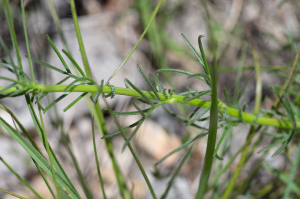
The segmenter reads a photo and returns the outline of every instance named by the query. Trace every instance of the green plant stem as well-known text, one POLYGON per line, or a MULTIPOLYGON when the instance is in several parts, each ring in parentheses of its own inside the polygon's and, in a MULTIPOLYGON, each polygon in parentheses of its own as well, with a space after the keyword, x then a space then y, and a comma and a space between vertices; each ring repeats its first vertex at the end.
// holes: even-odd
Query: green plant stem
POLYGON ((88 60, 86 55, 84 46, 79 26, 78 21, 76 10, 75 4, 74 0, 70 0, 70 4, 73 18, 76 34, 78 39, 77 39, 79 44, 80 50, 82 57, 82 59, 84 66, 86 74, 88 77, 92 77, 92 75, 88 60))
MULTIPOLYGON (((284 120, 267 117, 263 117, 259 116, 253 124, 257 124, 265 126, 271 126, 283 128, 288 129, 293 129, 293 123, 288 120, 284 120)), ((65 92, 64 89, 69 85, 44 85, 38 84, 36 85, 25 85, 30 89, 34 89, 37 91, 30 91, 33 92, 43 93, 52 92, 65 92)), ((73 92, 88 92, 95 93, 98 91, 99 85, 80 85, 72 87, 66 91, 73 92)), ((219 101, 219 111, 223 113, 227 112, 229 116, 235 117, 236 118, 240 118, 239 114, 239 110, 227 106, 223 103, 219 101)), ((124 95, 134 97, 143 97, 139 93, 132 89, 117 87, 115 87, 116 95, 124 95)), ((168 100, 168 104, 180 103, 188 97, 173 94, 171 98, 169 94, 169 99, 166 99, 165 95, 162 93, 158 93, 162 101, 168 100)), ((211 102, 200 99, 195 99, 184 103, 195 106, 206 108, 211 105, 211 102)), ((256 115, 250 113, 242 112, 242 115, 246 123, 251 123, 255 119, 256 115)), ((9 94, 23 87, 21 86, 16 86, 11 88, 0 93, 0 97, 3 94, 9 94)), ((155 93, 148 91, 141 91, 150 99, 156 99, 155 93)), ((103 93, 111 93, 111 88, 107 86, 103 86, 103 93)), ((295 129, 300 129, 300 121, 297 121, 297 128, 295 129)), ((5 87, 0 87, 0 90, 4 88, 5 87)))
POLYGON ((205 195, 208 184, 208 182, 210 174, 212 167, 214 156, 213 156, 215 148, 218 122, 218 106, 217 85, 218 76, 217 71, 217 65, 216 56, 214 56, 212 72, 212 81, 213 79, 212 88, 212 97, 210 115, 210 121, 209 125, 208 138, 206 151, 203 169, 202 170, 201 177, 199 183, 196 199, 202 199, 205 195))

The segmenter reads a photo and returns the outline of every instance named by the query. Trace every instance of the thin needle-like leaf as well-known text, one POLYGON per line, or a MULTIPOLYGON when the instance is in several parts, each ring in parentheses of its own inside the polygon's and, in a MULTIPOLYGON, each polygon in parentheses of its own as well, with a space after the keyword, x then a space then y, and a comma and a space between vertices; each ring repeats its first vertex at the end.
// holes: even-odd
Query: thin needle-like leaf
POLYGON ((203 133, 199 134, 193 138, 189 140, 184 143, 179 147, 169 153, 162 158, 157 162, 155 164, 156 166, 162 162, 167 158, 177 152, 191 144, 193 142, 207 135, 209 133, 203 133))
POLYGON ((143 72, 139 65, 137 65, 137 67, 140 73, 151 89, 155 95, 158 100, 160 100, 160 98, 156 90, 150 81, 143 72))
POLYGON ((43 198, 38 194, 36 190, 31 187, 25 179, 24 179, 19 175, 17 173, 1 156, 0 155, 0 159, 3 163, 17 178, 27 187, 35 194, 35 196, 41 199, 43 198))
POLYGON ((104 80, 102 80, 98 90, 97 92, 94 96, 94 97, 91 98, 94 104, 96 104, 100 95, 102 92, 103 88, 104 80))
POLYGON ((75 60, 71 55, 71 54, 67 52, 67 51, 63 49, 64 50, 62 50, 64 54, 68 57, 77 69, 84 78, 85 76, 85 75, 81 68, 75 60))
MULTIPOLYGON (((228 129, 228 125, 227 124, 224 130, 220 140, 218 144, 217 145, 217 146, 213 155, 216 157, 217 154, 220 146, 221 146, 221 144, 225 137, 228 129)), ((219 156, 218 156, 219 158, 221 157, 219 156)), ((223 158, 220 159, 223 160, 223 158)))
POLYGON ((65 112, 68 110, 74 105, 81 99, 86 95, 89 93, 87 92, 82 93, 79 97, 78 97, 64 109, 64 113, 65 112))
POLYGON ((39 64, 49 68, 58 72, 66 75, 71 75, 69 73, 62 70, 58 68, 48 64, 44 62, 40 61, 36 59, 33 59, 31 60, 39 64))
POLYGON ((20 199, 27 199, 23 197, 8 191, 1 188, 0 187, 0 191, 4 192, 11 195, 16 197, 20 199))
MULTIPOLYGON (((187 122, 189 121, 184 118, 176 114, 169 109, 164 106, 163 105, 163 109, 169 114, 173 116, 181 121, 186 122, 184 123, 189 123, 187 122)), ((205 128, 193 123, 193 124, 190 125, 203 130, 207 130, 209 129, 205 128)))
POLYGON ((201 91, 197 93, 197 95, 190 97, 189 97, 181 102, 182 103, 184 104, 185 103, 198 98, 204 95, 211 93, 211 90, 207 90, 209 91, 201 91))
POLYGON ((56 47, 48 35, 46 36, 48 41, 55 52, 61 61, 67 72, 68 73, 72 74, 71 73, 71 72, 68 66, 61 55, 56 47))
POLYGON ((178 166, 172 176, 165 191, 161 197, 161 199, 166 199, 167 196, 169 191, 170 190, 173 183, 175 179, 179 173, 179 172, 181 169, 181 168, 187 159, 191 154, 192 150, 193 147, 191 146, 186 152, 184 156, 180 162, 178 166))
MULTIPOLYGON (((47 162, 41 155, 39 152, 38 152, 18 133, 7 123, 0 117, 0 123, 10 134, 26 151, 41 167, 51 178, 53 178, 50 165, 47 162)), ((81 198, 77 195, 77 193, 73 191, 73 189, 69 187, 69 186, 57 172, 55 170, 55 175, 56 175, 59 186, 67 189, 71 196, 71 198, 77 199, 81 198)))
POLYGON ((230 100, 226 89, 224 89, 224 93, 227 103, 231 108, 232 106, 232 104, 230 100))
POLYGON ((132 102, 135 107, 141 115, 143 117, 145 117, 145 114, 144 113, 139 107, 134 100, 133 98, 132 101, 132 102))
POLYGON ((104 187, 104 183, 101 175, 99 164, 96 145, 95 139, 94 124, 94 117, 92 117, 91 121, 92 129, 93 145, 95 158, 97 169, 99 180, 101 186, 104 199, 108 198, 106 196, 106 195, 104 187))
POLYGON ((67 92, 65 93, 56 99, 45 108, 43 112, 45 113, 53 106, 58 102, 64 98, 71 93, 69 92, 67 92))
POLYGON ((210 110, 211 106, 210 104, 208 107, 193 119, 189 120, 190 121, 186 124, 187 126, 190 125, 196 121, 200 118, 206 113, 210 110))
POLYGON ((91 84, 96 84, 96 82, 90 78, 88 77, 81 77, 76 79, 68 85, 64 90, 66 91, 72 87, 75 83, 82 81, 83 82, 87 82, 91 84))
POLYGON ((127 79, 126 78, 127 83, 135 90, 150 104, 153 106, 154 106, 154 103, 142 92, 141 91, 140 89, 139 89, 127 79))
POLYGON ((195 49, 194 48, 186 38, 184 35, 185 34, 181 34, 182 37, 192 51, 199 61, 203 67, 204 70, 207 75, 206 67, 205 69, 204 63, 202 59, 195 49))
MULTIPOLYGON (((120 133, 122 131, 118 130, 117 131, 107 134, 100 139, 105 139, 111 137, 120 133)), ((139 120, 136 122, 132 124, 127 127, 122 128, 123 131, 125 131, 138 125, 142 119, 140 120, 139 120)))

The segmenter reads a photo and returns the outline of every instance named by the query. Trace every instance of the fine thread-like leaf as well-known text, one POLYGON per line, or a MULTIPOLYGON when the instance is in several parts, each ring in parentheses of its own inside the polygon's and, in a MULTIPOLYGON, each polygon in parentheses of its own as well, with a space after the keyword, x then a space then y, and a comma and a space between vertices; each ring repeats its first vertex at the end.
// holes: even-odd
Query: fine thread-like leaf
MULTIPOLYGON (((192 75, 196 75, 195 74, 187 71, 176 69, 158 69, 157 72, 171 72, 178 73, 190 76, 192 75)), ((205 78, 198 76, 193 76, 196 78, 204 82, 210 86, 210 84, 205 78)))
POLYGON ((63 49, 62 52, 63 50, 63 52, 70 60, 74 65, 76 68, 80 73, 84 78, 85 76, 85 75, 81 68, 75 60, 71 55, 71 54, 67 52, 67 51, 63 49))
POLYGON ((97 102, 99 97, 102 92, 103 88, 104 80, 102 80, 98 90, 97 92, 94 96, 94 97, 91 96, 92 101, 95 105, 97 102))
MULTIPOLYGON (((140 170, 149 189, 153 199, 157 199, 156 195, 151 184, 145 171, 136 153, 130 143, 128 143, 128 147, 131 153, 134 158, 134 159, 140 170)), ((105 103, 109 110, 111 115, 112 115, 115 122, 118 128, 119 129, 124 140, 128 140, 124 132, 123 131, 121 126, 115 115, 112 113, 112 109, 111 108, 107 102, 105 98, 103 98, 105 103)))
POLYGON ((207 75, 206 67, 205 69, 204 63, 200 56, 194 48, 186 38, 184 35, 185 34, 181 34, 182 37, 186 43, 192 51, 199 61, 203 67, 204 70, 207 75))
MULTIPOLYGON (((45 148, 47 152, 50 163, 52 176, 53 176, 53 179, 57 193, 57 195, 58 199, 61 199, 60 192, 58 186, 53 163, 53 156, 52 158, 51 153, 47 137, 44 123, 43 118, 41 111, 41 109, 38 105, 38 110, 40 118, 40 122, 42 126, 42 127, 43 141, 45 144, 45 148)), ((38 102, 38 98, 36 95, 36 99, 38 102)))
POLYGON ((138 45, 141 41, 144 36, 148 30, 157 13, 162 2, 162 0, 159 0, 159 1, 149 21, 149 22, 146 27, 139 39, 135 45, 124 60, 120 65, 114 72, 108 80, 106 84, 107 85, 110 80, 114 77, 121 68, 127 61, 134 51, 138 45))
POLYGON ((101 175, 99 164, 98 158, 96 145, 95 138, 94 123, 94 119, 93 115, 91 121, 92 129, 93 145, 94 150, 95 160, 97 168, 98 178, 99 176, 99 181, 101 186, 104 199, 108 198, 106 196, 106 195, 104 187, 104 183, 101 175))
POLYGON ((144 93, 133 84, 126 78, 127 83, 135 90, 150 104, 153 106, 154 106, 154 104, 144 93))
POLYGON ((164 193, 162 194, 161 199, 166 199, 167 196, 169 191, 170 190, 173 183, 175 179, 179 173, 183 165, 186 161, 189 156, 191 155, 192 149, 193 147, 191 146, 186 152, 184 156, 180 162, 178 166, 173 174, 171 178, 167 184, 167 187, 164 193))
POLYGON ((296 174, 298 166, 298 165, 300 158, 300 142, 297 147, 297 151, 293 161, 291 170, 289 179, 287 183, 287 184, 283 197, 283 199, 287 199, 289 197, 290 193, 290 192, 292 188, 291 188, 294 182, 293 183, 295 176, 298 174, 296 174))
POLYGON ((280 140, 276 142, 275 142, 267 147, 264 148, 257 152, 260 153, 264 152, 284 142, 287 140, 288 140, 289 136, 286 136, 284 137, 280 140))
POLYGON ((122 151, 124 151, 126 147, 130 142, 133 137, 136 133, 142 124, 145 120, 151 113, 156 108, 161 105, 165 103, 163 102, 161 102, 156 104, 145 114, 145 118, 144 116, 140 121, 137 126, 127 139, 125 143, 122 148, 122 151))
POLYGON ((136 103, 134 99, 132 99, 132 102, 135 107, 141 115, 143 117, 145 117, 145 114, 144 113, 139 107, 136 103))
MULTIPOLYGON (((191 91, 187 91, 179 94, 177 95, 183 95, 183 96, 191 94, 195 96, 194 94, 198 94, 204 92, 204 91, 190 90, 191 91)), ((211 93, 211 91, 211 90, 207 90, 205 91, 210 91, 210 92, 205 93, 207 94, 207 95, 211 93)))
MULTIPOLYGON (((53 178, 51 171, 51 167, 50 166, 47 162, 31 145, 20 135, 8 124, 0 117, 0 122, 1 124, 10 134, 26 151, 43 169, 43 170, 47 172, 48 175, 52 178, 53 178)), ((75 198, 78 199, 80 198, 69 186, 61 177, 56 171, 55 173, 59 186, 67 189, 71 196, 71 198, 75 198)))
POLYGON ((3 40, 2 41, 2 37, 0 37, 0 44, 1 44, 3 48, 6 53, 6 54, 11 62, 11 64, 9 65, 13 66, 14 70, 13 68, 14 73, 17 77, 19 80, 19 75, 17 71, 18 71, 17 68, 18 68, 15 64, 10 52, 7 46, 3 40))
POLYGON ((206 91, 201 91, 196 95, 192 97, 189 97, 181 102, 181 103, 185 103, 198 98, 211 92, 210 90, 206 91))
POLYGON ((17 178, 27 187, 33 192, 35 196, 41 199, 43 198, 38 194, 36 190, 32 188, 28 182, 19 175, 18 174, 1 156, 0 155, 0 159, 3 163, 17 178))
POLYGON ((33 59, 31 60, 41 65, 49 68, 58 72, 66 75, 70 75, 70 73, 64 71, 56 67, 46 63, 38 60, 36 59, 31 58, 33 59))
POLYGON ((162 162, 167 158, 177 152, 186 147, 190 144, 198 139, 199 139, 207 135, 209 133, 202 133, 200 134, 199 134, 193 138, 189 140, 184 143, 179 147, 169 153, 162 158, 157 162, 155 163, 155 167, 156 166, 162 162))
MULTIPOLYGON (((221 137, 219 143, 218 143, 214 153, 213 155, 216 157, 217 154, 220 146, 221 146, 221 144, 225 137, 227 133, 228 127, 228 125, 226 125, 221 137)), ((219 157, 221 156, 219 156, 217 157, 222 160, 224 159, 219 157)))
POLYGON ((211 107, 211 106, 210 104, 207 108, 194 118, 195 119, 189 120, 189 122, 185 125, 187 126, 193 123, 203 116, 203 115, 209 111, 211 107))
POLYGON ((4 192, 11 195, 21 199, 27 199, 14 193, 8 191, 1 188, 0 187, 0 191, 4 192))
POLYGON ((51 103, 44 109, 44 113, 45 113, 53 106, 58 102, 64 98, 72 92, 67 92, 65 93, 56 99, 51 103))
POLYGON ((289 143, 293 137, 295 133, 295 126, 297 125, 294 125, 294 130, 293 128, 286 142, 271 156, 274 157, 280 153, 289 143))
POLYGON ((87 92, 82 93, 79 97, 78 97, 71 103, 62 111, 66 112, 68 110, 74 105, 81 99, 86 95, 89 93, 87 92))
POLYGON ((140 73, 151 89, 155 95, 158 100, 161 100, 156 90, 150 81, 146 76, 138 64, 137 67, 140 73))
MULTIPOLYGON (((287 184, 289 182, 289 178, 285 176, 284 172, 282 172, 276 169, 265 163, 264 162, 263 167, 273 173, 278 178, 282 181, 287 184)), ((291 190, 299 197, 300 197, 300 188, 296 183, 292 182, 290 186, 291 186, 291 190)))
POLYGON ((224 93, 227 103, 230 107, 233 107, 228 95, 227 91, 228 90, 224 89, 224 93))
MULTIPOLYGON (((133 115, 138 115, 141 113, 139 111, 125 112, 119 112, 113 111, 114 115, 130 116, 133 115)), ((145 113, 151 109, 149 108, 148 109, 140 110, 144 113, 145 113)), ((109 111, 104 109, 105 112, 109 113, 109 111)))
MULTIPOLYGON (((164 106, 163 105, 163 109, 169 114, 173 116, 181 121, 186 122, 184 123, 189 123, 187 122, 189 121, 184 118, 176 114, 169 109, 164 106)), ((193 123, 193 124, 190 125, 203 130, 207 130, 209 129, 205 128, 193 123)))
POLYGON ((16 33, 15 30, 13 20, 11 13, 9 4, 9 0, 5 0, 5 12, 8 25, 11 38, 12 44, 13 44, 14 52, 17 58, 18 66, 19 69, 23 71, 21 59, 19 48, 17 41, 16 33))
MULTIPOLYGON (((156 77, 150 73, 149 72, 149 76, 154 79, 154 80, 156 83, 157 88, 158 86, 157 90, 159 93, 159 89, 158 88, 162 89, 161 90, 161 91, 165 90, 162 84, 159 80, 158 77, 156 77)), ((159 75, 159 74, 160 73, 156 74, 159 75)))
MULTIPOLYGON (((120 133, 120 130, 116 130, 118 131, 115 131, 111 133, 107 134, 100 139, 105 139, 111 137, 120 133)), ((138 125, 142 119, 140 120, 139 120, 136 122, 126 127, 122 128, 123 131, 125 131, 138 125)))
MULTIPOLYGON (((50 145, 49 146, 51 153, 51 159, 52 157, 54 161, 54 165, 57 172, 63 179, 68 185, 72 190, 75 193, 79 196, 75 188, 66 174, 53 151, 50 145)), ((25 97, 29 111, 31 115, 32 119, 37 131, 40 138, 45 148, 45 143, 43 138, 43 134, 41 125, 38 120, 37 116, 35 112, 31 101, 29 97, 29 95, 25 95, 25 97)))
POLYGON ((83 81, 83 84, 86 80, 88 82, 86 83, 92 84, 96 84, 96 82, 90 78, 88 77, 81 77, 76 79, 68 85, 64 90, 65 91, 66 91, 71 88, 74 84, 80 81, 83 81))
POLYGON ((71 72, 68 66, 61 55, 56 47, 48 35, 46 37, 51 46, 61 61, 67 72, 68 73, 72 74, 71 73, 71 72))
POLYGON ((283 133, 270 133, 265 131, 261 133, 263 133, 263 134, 276 138, 280 138, 287 137, 287 134, 283 133))
POLYGON ((211 86, 211 79, 208 75, 204 74, 192 74, 194 75, 189 75, 188 78, 192 78, 193 77, 200 79, 210 86, 211 86))
POLYGON ((105 86, 108 86, 111 90, 111 92, 106 95, 104 93, 104 97, 106 98, 111 96, 111 99, 114 98, 114 97, 116 93, 114 86, 109 84, 109 83, 105 86))
POLYGON ((40 167, 37 162, 33 159, 32 159, 36 167, 41 175, 49 190, 54 199, 57 199, 49 183, 40 167))

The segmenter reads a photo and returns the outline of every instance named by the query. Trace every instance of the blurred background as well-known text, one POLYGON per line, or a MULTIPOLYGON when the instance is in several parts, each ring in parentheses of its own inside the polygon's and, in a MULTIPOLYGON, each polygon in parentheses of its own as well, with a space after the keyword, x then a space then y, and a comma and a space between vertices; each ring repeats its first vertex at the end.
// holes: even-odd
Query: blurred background
MULTIPOLYGON (((225 102, 223 90, 227 90, 229 97, 233 100, 235 91, 246 91, 237 105, 248 103, 247 112, 253 111, 255 95, 255 78, 253 62, 249 39, 252 38, 258 54, 259 62, 262 67, 263 95, 263 109, 270 109, 276 98, 269 85, 276 84, 282 85, 285 79, 277 75, 272 75, 270 68, 282 68, 278 71, 284 75, 289 71, 294 57, 288 33, 295 43, 299 42, 300 1, 292 0, 209 0, 207 4, 214 36, 218 42, 217 57, 219 61, 219 98, 225 102), (244 65, 240 82, 236 84, 237 68, 244 65), (241 62, 243 49, 246 53, 245 60, 241 62)), ((146 35, 128 61, 110 83, 115 86, 124 87, 124 79, 127 78, 141 89, 150 90, 135 67, 138 63, 146 74, 156 74, 156 70, 162 68, 174 68, 196 73, 204 73, 201 65, 181 37, 183 33, 198 52, 198 35, 204 35, 203 43, 208 61, 212 59, 210 42, 212 37, 207 30, 208 20, 202 0, 164 0, 155 19, 146 35)), ((75 0, 82 35, 93 76, 99 84, 102 79, 106 82, 134 46, 148 23, 158 0, 75 0)), ((74 166, 62 141, 61 133, 67 133, 70 138, 70 146, 78 161, 81 169, 95 197, 102 198, 102 194, 94 158, 89 110, 84 100, 78 102, 75 106, 65 113, 61 111, 80 94, 72 93, 57 104, 45 114, 46 131, 49 141, 71 180, 83 196, 74 166)), ((152 166, 165 155, 179 146, 185 141, 203 131, 185 124, 167 113, 161 108, 157 108, 144 123, 132 141, 157 195, 161 195, 165 190, 171 175, 183 154, 184 150, 174 154, 158 166, 159 173, 152 166)), ((71 14, 70 5, 67 0, 53 0, 61 22, 61 26, 68 48, 64 44, 51 15, 49 6, 52 1, 26 0, 27 25, 32 57, 58 67, 62 69, 62 64, 46 39, 46 34, 50 37, 59 50, 67 49, 82 67, 81 57, 71 14)), ((8 133, 0 127, 0 156, 36 189, 45 198, 52 197, 39 173, 28 155, 8 133)), ((167 198, 193 198, 197 190, 206 147, 206 137, 197 141, 193 154, 184 165, 167 198)), ((122 154, 121 149, 124 142, 121 136, 116 136, 112 138, 114 146, 114 152, 121 169, 127 180, 127 184, 136 199, 151 198, 150 193, 128 148, 122 154)), ((116 180, 106 148, 100 136, 96 134, 100 167, 108 198, 120 198, 116 180)), ((277 198, 276 191, 281 182, 262 195, 259 191, 274 180, 276 176, 262 168, 252 178, 246 190, 237 192, 238 198, 243 198, 247 193, 254 198, 277 198)), ((191 90, 208 90, 207 84, 180 74, 160 74, 160 79, 167 88, 175 88, 176 93, 191 90)), ((26 105, 24 97, 17 97, 8 99, 1 99, 0 103, 12 110, 31 135, 39 141, 39 138, 26 105)), ((240 125, 232 130, 224 146, 223 162, 214 161, 221 167, 234 154, 245 141, 249 125, 240 125)), ((10 4, 25 72, 30 73, 24 36, 20 4, 20 0, 11 0, 10 4)), ((32 194, 7 168, 4 164, 0 163, 0 187, 28 198, 35 198, 32 194)), ((35 63, 36 81, 41 84, 54 84, 63 79, 63 75, 49 70, 35 63)), ((13 51, 9 30, 4 11, 4 1, 0 1, 0 35, 12 53, 13 51)), ((134 111, 130 97, 116 96, 108 102, 117 111, 134 111)), ((254 153, 237 181, 242 183, 244 179, 248 179, 261 155, 254 153)), ((271 152, 264 160, 277 169, 288 169, 286 159, 282 154, 271 159, 271 152)), ((221 194, 228 179, 237 166, 239 156, 231 165, 229 171, 219 179, 218 188, 214 190, 215 194, 221 194)), ((169 109, 185 118, 196 108, 186 105, 169 105, 169 109)), ((119 121, 125 127, 137 121, 139 116, 119 117, 119 121)), ((105 114, 109 132, 118 130, 109 114, 105 114)), ((53 94, 42 100, 45 107, 60 95, 53 94)), ((9 115, 0 109, 0 116, 13 125, 9 115)), ((0 67, 0 76, 13 77, 13 75, 0 67)), ((271 140, 265 139, 256 149, 261 149, 271 140)), ((0 47, 0 58, 7 59, 4 49, 0 47)), ((0 191, 0 198, 7 199, 12 197, 0 191)), ((197 123, 203 127, 208 127, 208 121, 197 123)), ((0 86, 6 86, 7 82, 0 80, 0 86)), ((206 198, 212 198, 214 193, 210 192, 206 198)))

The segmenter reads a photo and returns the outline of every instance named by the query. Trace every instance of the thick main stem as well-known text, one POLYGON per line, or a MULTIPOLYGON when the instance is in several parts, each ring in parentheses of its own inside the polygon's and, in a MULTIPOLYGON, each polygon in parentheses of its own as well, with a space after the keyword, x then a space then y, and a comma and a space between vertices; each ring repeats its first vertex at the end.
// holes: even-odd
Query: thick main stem
MULTIPOLYGON (((253 124, 257 124, 265 126, 271 126, 283 128, 288 129, 293 129, 293 124, 291 121, 266 117, 258 117, 253 124)), ((27 89, 33 89, 32 93, 33 92, 37 93, 58 92, 65 92, 65 88, 69 85, 41 85, 28 85, 24 86, 29 88, 27 89)), ((77 86, 74 86, 66 91, 73 92, 88 92, 95 93, 98 91, 99 85, 81 85, 77 86)), ((219 104, 219 111, 223 113, 227 112, 228 115, 236 118, 240 118, 239 110, 227 106, 221 102, 219 104)), ((124 95, 134 97, 142 97, 139 93, 132 89, 117 87, 115 87, 116 95, 124 95)), ((200 99, 195 99, 184 103, 191 105, 205 108, 211 105, 211 102, 200 99)), ((170 96, 169 95, 168 104, 180 103, 188 97, 178 95, 174 95, 170 96)), ((242 115, 246 123, 251 123, 255 119, 256 115, 250 113, 242 112, 242 115)), ((0 93, 0 97, 3 94, 9 94, 23 88, 25 88, 21 86, 12 87, 0 93)), ((148 98, 152 99, 156 99, 156 98, 153 92, 146 91, 142 91, 148 98)), ((103 93, 111 93, 111 88, 107 86, 103 86, 103 93)), ((158 93, 162 101, 167 100, 163 93, 158 93)), ((297 129, 300 129, 300 121, 297 121, 297 129)), ((5 87, 0 87, 0 90, 4 88, 5 87)), ((25 93, 28 90, 24 90, 25 93)))

